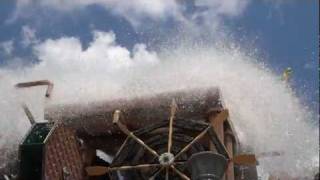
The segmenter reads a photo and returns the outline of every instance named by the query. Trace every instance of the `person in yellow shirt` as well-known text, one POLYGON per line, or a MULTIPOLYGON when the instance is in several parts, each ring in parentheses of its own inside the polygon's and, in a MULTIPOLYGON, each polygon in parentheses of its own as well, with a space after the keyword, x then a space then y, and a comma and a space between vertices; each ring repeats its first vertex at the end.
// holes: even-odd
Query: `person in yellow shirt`
POLYGON ((293 71, 291 71, 293 70, 289 67, 285 69, 282 75, 282 80, 286 82, 288 82, 290 79, 293 71))

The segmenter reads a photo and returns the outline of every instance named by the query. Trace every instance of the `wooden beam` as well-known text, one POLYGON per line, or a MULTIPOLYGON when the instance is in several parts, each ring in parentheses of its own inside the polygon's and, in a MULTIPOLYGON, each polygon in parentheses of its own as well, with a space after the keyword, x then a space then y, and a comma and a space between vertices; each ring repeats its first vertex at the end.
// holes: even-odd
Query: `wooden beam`
POLYGON ((219 140, 217 135, 214 129, 212 127, 208 132, 210 138, 218 153, 224 155, 226 159, 230 159, 230 156, 226 148, 223 143, 219 140))
MULTIPOLYGON (((233 134, 231 130, 227 130, 225 133, 225 144, 230 157, 231 158, 233 158, 233 148, 234 138, 233 134)), ((234 180, 235 176, 234 175, 234 163, 231 161, 230 161, 227 168, 226 173, 226 180, 234 180)))

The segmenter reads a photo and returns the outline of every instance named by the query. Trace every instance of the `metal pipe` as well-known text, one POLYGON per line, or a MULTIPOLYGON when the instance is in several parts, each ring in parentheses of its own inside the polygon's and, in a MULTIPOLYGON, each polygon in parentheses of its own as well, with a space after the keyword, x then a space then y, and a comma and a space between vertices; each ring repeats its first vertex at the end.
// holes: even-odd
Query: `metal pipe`
POLYGON ((47 80, 38 80, 40 81, 35 81, 29 82, 19 83, 15 85, 15 87, 20 88, 26 88, 35 86, 39 86, 44 85, 48 86, 46 92, 45 96, 48 98, 51 96, 51 93, 53 89, 53 83, 47 80))
POLYGON ((36 122, 33 115, 32 114, 30 110, 27 105, 23 103, 22 106, 23 109, 27 117, 31 124, 32 125, 36 123, 36 122))

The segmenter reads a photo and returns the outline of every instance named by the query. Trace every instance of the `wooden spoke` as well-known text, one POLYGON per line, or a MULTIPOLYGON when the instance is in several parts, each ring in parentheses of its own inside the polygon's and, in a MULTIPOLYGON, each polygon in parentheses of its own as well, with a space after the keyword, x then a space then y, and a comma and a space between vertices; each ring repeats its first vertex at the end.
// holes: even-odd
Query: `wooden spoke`
POLYGON ((109 173, 111 171, 121 171, 125 170, 140 169, 148 168, 157 167, 162 167, 162 165, 160 164, 140 164, 138 165, 128 166, 112 167, 108 168, 109 173))
POLYGON ((149 151, 152 154, 157 157, 159 157, 159 154, 154 150, 142 141, 141 139, 134 135, 134 133, 129 130, 128 129, 126 126, 119 121, 120 113, 120 111, 118 110, 116 110, 113 117, 113 123, 117 124, 117 125, 122 132, 128 136, 132 138, 139 144, 149 151))
POLYGON ((165 167, 161 167, 153 176, 149 178, 149 180, 153 180, 162 172, 165 167))
POLYGON ((172 168, 173 171, 179 175, 182 179, 186 180, 190 180, 191 179, 179 170, 177 169, 172 165, 169 167, 172 168))
MULTIPOLYGON (((153 180, 167 167, 164 166, 160 168, 153 176, 149 178, 149 180, 153 180)), ((177 162, 174 162, 173 165, 182 165, 186 163, 186 161, 181 161, 177 162)))
POLYGON ((129 170, 142 169, 156 167, 162 167, 162 165, 158 164, 139 164, 141 165, 126 166, 114 167, 96 166, 90 166, 85 168, 86 171, 89 176, 99 176, 105 174, 109 172, 116 171, 124 171, 129 170))
POLYGON ((166 173, 165 180, 169 180, 169 169, 170 168, 166 167, 166 173))
POLYGON ((169 154, 171 152, 172 144, 173 127, 173 120, 175 116, 175 114, 177 110, 177 105, 175 101, 175 99, 173 99, 171 105, 170 115, 169 122, 169 129, 168 144, 168 150, 169 154))
POLYGON ((211 127, 210 125, 209 127, 208 127, 204 130, 197 136, 188 144, 175 156, 175 160, 177 158, 189 149, 192 145, 203 137, 208 131, 211 127))

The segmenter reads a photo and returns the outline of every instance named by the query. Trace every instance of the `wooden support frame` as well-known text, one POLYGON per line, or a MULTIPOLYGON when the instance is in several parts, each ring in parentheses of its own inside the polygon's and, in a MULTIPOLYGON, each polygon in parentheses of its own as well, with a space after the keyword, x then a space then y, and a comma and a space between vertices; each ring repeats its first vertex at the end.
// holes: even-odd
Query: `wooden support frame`
MULTIPOLYGON (((225 138, 225 142, 224 142, 230 157, 231 158, 233 158, 234 154, 233 152, 234 142, 234 136, 231 130, 229 129, 228 128, 225 132, 224 136, 225 138)), ((226 179, 229 180, 233 180, 235 179, 234 168, 234 164, 231 160, 231 162, 229 162, 226 172, 226 179)))
MULTIPOLYGON (((210 150, 216 152, 220 153, 226 156, 228 159, 232 159, 234 154, 234 146, 236 146, 235 142, 235 138, 232 131, 231 126, 228 120, 228 114, 229 116, 228 110, 224 109, 220 108, 222 109, 212 109, 209 113, 209 115, 208 120, 212 127, 212 128, 209 132, 209 134, 212 139, 212 140, 209 145, 210 150), (216 117, 219 113, 223 113, 221 112, 226 113, 226 118, 219 120, 221 122, 215 122, 216 117)), ((223 180, 234 180, 235 177, 234 172, 234 163, 230 162, 228 165, 226 172, 222 179, 223 180)))

